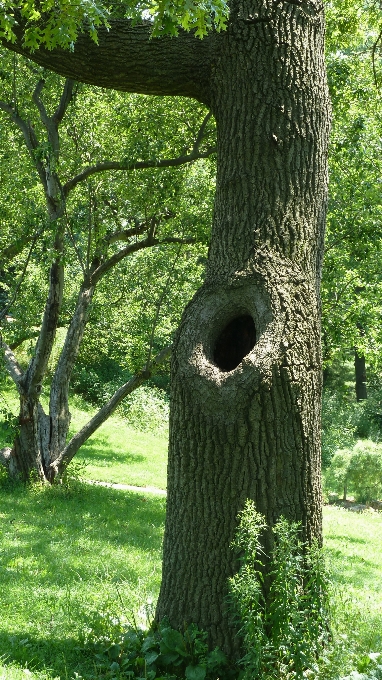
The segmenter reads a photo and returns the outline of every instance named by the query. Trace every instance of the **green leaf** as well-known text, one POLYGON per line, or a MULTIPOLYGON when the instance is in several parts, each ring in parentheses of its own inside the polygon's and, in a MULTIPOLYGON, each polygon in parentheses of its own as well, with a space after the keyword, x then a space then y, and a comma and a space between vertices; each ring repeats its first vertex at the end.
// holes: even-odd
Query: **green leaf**
POLYGON ((154 663, 157 659, 159 655, 156 651, 149 651, 149 652, 145 654, 145 659, 147 664, 150 665, 154 663))
POLYGON ((185 676, 187 680, 204 680, 206 676, 206 667, 201 665, 194 666, 190 665, 186 668, 185 672, 185 676))
POLYGON ((170 628, 163 630, 162 635, 162 639, 164 644, 169 650, 173 651, 181 649, 185 649, 184 639, 180 632, 170 628))
POLYGON ((157 642, 153 636, 148 636, 144 641, 142 645, 142 652, 146 652, 152 649, 157 646, 157 642))
POLYGON ((112 644, 108 650, 108 655, 110 659, 115 660, 119 657, 121 650, 121 649, 120 645, 116 644, 112 644))

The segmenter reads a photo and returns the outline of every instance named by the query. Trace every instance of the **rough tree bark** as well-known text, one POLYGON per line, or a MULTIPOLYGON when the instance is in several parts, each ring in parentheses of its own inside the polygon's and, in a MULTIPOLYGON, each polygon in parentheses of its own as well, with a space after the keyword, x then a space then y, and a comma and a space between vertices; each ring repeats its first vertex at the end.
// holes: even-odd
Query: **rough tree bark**
POLYGON ((230 548, 238 512, 250 497, 272 525, 280 515, 302 522, 304 537, 321 539, 320 441, 321 362, 319 285, 323 247, 327 179, 326 158, 330 110, 325 76, 323 3, 319 0, 244 0, 232 3, 227 32, 209 35, 201 42, 181 31, 178 37, 148 40, 148 26, 129 27, 128 22, 114 22, 110 33, 101 30, 99 49, 82 36, 72 54, 37 52, 31 57, 48 67, 75 78, 124 90, 155 94, 183 94, 205 102, 216 118, 218 134, 218 170, 213 228, 205 282, 184 313, 173 351, 167 514, 164 544, 163 577, 156 617, 168 616, 175 628, 193 621, 210 631, 211 642, 232 650, 233 637, 226 605, 227 579, 236 567, 230 548))

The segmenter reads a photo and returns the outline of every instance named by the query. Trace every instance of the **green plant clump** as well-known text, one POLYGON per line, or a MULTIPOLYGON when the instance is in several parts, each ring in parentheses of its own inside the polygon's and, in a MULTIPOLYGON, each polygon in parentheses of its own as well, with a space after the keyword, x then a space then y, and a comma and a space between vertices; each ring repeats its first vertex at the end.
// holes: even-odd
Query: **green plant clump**
POLYGON ((176 680, 181 677, 190 680, 228 680, 233 677, 232 672, 228 668, 226 656, 220 649, 216 648, 208 652, 207 634, 199 630, 197 626, 192 624, 186 628, 183 634, 170 626, 167 620, 163 619, 157 626, 153 627, 148 633, 136 627, 130 627, 115 640, 102 637, 92 643, 95 653, 95 663, 97 670, 97 676, 112 680, 120 678, 129 678, 137 680, 176 680))
POLYGON ((255 510, 254 503, 248 500, 239 517, 240 521, 233 546, 241 555, 241 566, 237 574, 230 579, 231 598, 238 618, 245 654, 240 663, 244 670, 242 676, 243 680, 279 680, 283 678, 290 680, 300 680, 319 677, 321 663, 329 646, 330 635, 329 614, 329 579, 324 563, 322 550, 315 544, 311 546, 301 541, 299 524, 289 523, 282 517, 273 527, 274 545, 271 557, 270 585, 265 589, 260 556, 263 552, 259 537, 266 527, 265 518, 255 510), (263 595, 268 589, 268 596, 263 595))

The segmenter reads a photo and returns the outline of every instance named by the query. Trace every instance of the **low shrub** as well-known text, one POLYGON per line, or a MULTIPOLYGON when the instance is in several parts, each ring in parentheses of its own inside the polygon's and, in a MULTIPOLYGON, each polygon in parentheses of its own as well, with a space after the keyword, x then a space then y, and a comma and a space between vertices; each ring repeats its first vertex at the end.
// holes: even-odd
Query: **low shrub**
MULTIPOLYGON (((172 629, 167 620, 163 619, 158 625, 152 626, 149 632, 144 631, 136 626, 132 626, 113 639, 102 636, 91 643, 90 647, 95 655, 96 676, 112 680, 122 678, 129 678, 133 680, 176 680, 180 678, 188 680, 229 680, 237 676, 234 670, 229 668, 226 656, 217 648, 209 652, 207 642, 207 634, 199 630, 193 623, 182 632, 172 629)), ((80 680, 81 676, 77 676, 76 680, 80 680)))

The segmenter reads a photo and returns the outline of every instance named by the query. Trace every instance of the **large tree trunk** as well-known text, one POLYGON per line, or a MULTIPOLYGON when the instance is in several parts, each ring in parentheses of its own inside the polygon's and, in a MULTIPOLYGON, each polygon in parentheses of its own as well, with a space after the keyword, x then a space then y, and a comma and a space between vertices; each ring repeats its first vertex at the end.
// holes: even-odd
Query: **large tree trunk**
MULTIPOLYGON (((239 511, 250 497, 272 526, 281 515, 301 522, 306 539, 321 539, 320 426, 321 366, 319 292, 326 194, 326 158, 329 112, 323 57, 323 18, 318 5, 303 3, 298 7, 291 5, 289 11, 274 11, 272 21, 245 20, 249 13, 241 9, 232 20, 214 71, 212 108, 218 124, 218 174, 214 221, 206 282, 185 311, 173 352, 167 514, 164 544, 163 577, 156 617, 168 616, 175 628, 192 621, 210 631, 211 641, 230 650, 234 644, 227 606, 227 578, 238 568, 230 547, 239 511)), ((270 536, 266 537, 266 553, 270 547, 270 536)))

